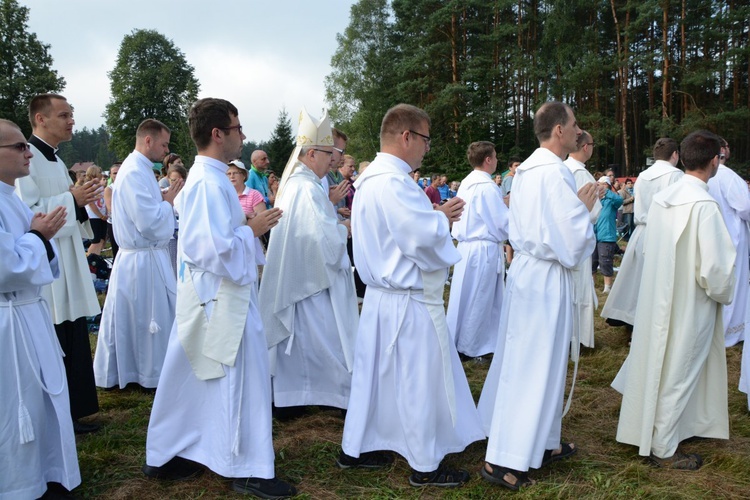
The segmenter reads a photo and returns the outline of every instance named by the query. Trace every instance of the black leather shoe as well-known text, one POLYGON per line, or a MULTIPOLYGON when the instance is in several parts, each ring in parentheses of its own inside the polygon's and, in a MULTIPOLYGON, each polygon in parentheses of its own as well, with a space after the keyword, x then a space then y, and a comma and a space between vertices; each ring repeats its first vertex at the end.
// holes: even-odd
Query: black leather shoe
POLYGON ((346 454, 342 450, 339 457, 336 462, 339 468, 344 469, 358 468, 371 469, 380 469, 388 467, 394 463, 395 459, 392 453, 385 451, 376 451, 361 453, 359 457, 353 457, 346 454))
POLYGON ((77 420, 73 420, 73 427, 75 434, 84 434, 97 432, 100 428, 100 425, 96 424, 91 424, 83 423, 77 420))
POLYGON ((280 499, 292 497, 297 494, 296 488, 290 484, 277 478, 270 479, 252 478, 239 478, 233 480, 232 486, 234 491, 247 494, 251 494, 264 499, 280 499))
POLYGON ((158 467, 145 464, 142 469, 143 473, 147 476, 155 479, 177 481, 183 481, 193 479, 198 477, 204 472, 204 468, 201 464, 179 457, 175 457, 162 466, 158 467))

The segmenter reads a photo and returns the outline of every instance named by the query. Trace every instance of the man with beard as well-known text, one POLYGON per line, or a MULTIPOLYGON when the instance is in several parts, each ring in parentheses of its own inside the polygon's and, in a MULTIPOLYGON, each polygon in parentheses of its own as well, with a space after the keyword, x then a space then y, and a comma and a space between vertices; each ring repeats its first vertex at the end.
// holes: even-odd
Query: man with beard
POLYGON ((157 387, 174 317, 176 294, 176 284, 167 246, 173 235, 175 226, 173 202, 183 185, 182 179, 177 178, 163 194, 152 172, 153 164, 163 158, 169 150, 170 130, 162 123, 153 119, 145 119, 137 128, 135 149, 123 162, 118 173, 117 187, 112 196, 112 216, 114 233, 119 245, 119 256, 113 267, 103 313, 94 362, 95 379, 98 386, 108 388, 118 385, 122 388, 132 381, 149 390, 157 387))

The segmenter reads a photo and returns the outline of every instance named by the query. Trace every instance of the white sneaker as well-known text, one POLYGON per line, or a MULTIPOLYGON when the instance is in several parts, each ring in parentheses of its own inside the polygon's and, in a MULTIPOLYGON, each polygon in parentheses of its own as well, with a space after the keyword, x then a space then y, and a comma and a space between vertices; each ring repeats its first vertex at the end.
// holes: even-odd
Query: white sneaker
POLYGON ((603 293, 608 294, 610 292, 611 288, 610 286, 605 286, 603 290, 603 293))

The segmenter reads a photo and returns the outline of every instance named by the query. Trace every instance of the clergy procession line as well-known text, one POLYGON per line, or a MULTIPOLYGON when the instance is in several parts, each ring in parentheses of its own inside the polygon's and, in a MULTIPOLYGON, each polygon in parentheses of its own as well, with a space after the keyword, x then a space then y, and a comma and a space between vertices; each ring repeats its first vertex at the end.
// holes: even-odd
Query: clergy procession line
MULTIPOLYGON (((485 462, 478 473, 487 481, 511 490, 533 486, 532 471, 576 454, 577 445, 562 440, 562 420, 571 403, 581 346, 593 347, 597 300, 592 273, 603 272, 608 298, 601 315, 632 334, 631 350, 612 385, 623 396, 616 440, 633 446, 656 467, 696 471, 704 460, 680 445, 690 437, 729 439, 725 347, 744 341, 748 295, 748 229, 750 198, 747 184, 726 165, 730 145, 709 131, 694 131, 681 142, 659 138, 653 149, 654 162, 622 196, 632 200, 634 227, 615 283, 611 261, 617 248, 615 212, 624 201, 608 174, 596 182, 586 168, 595 140, 578 126, 572 107, 556 101, 544 103, 533 116, 539 147, 526 160, 512 159, 507 179, 493 179, 498 161, 494 143, 478 140, 467 147, 470 172, 452 197, 439 195, 444 178, 423 189, 417 173, 431 144, 429 115, 410 104, 397 104, 382 118, 379 154, 356 171, 354 158, 345 154, 347 135, 302 109, 296 145, 279 180, 268 174, 268 154, 255 150, 250 171, 239 159, 245 138, 237 110, 228 100, 203 98, 191 106, 187 123, 198 153, 188 175, 178 155, 169 152, 170 130, 156 119, 145 119, 137 129, 134 151, 111 171, 113 183, 105 191, 97 177, 73 184, 56 148, 71 139, 74 122, 71 106, 63 96, 41 93, 28 104, 33 134, 27 143, 16 123, 0 119, 0 190, 5 200, 0 215, 0 319, 6 347, 0 356, 4 402, 0 498, 65 498, 81 481, 74 433, 96 432, 98 426, 78 420, 98 412, 96 386, 116 391, 134 383, 155 394, 147 431, 145 475, 158 480, 191 480, 208 470, 230 480, 235 491, 264 498, 288 498, 298 490, 276 473, 271 420, 297 418, 311 405, 340 409, 345 419, 339 457, 330 457, 341 469, 387 469, 399 454, 411 468, 411 486, 460 487, 473 475, 444 465, 443 458, 487 438, 485 462), (100 313, 81 239, 91 237, 90 216, 111 222, 116 251, 93 362, 85 318, 100 313), (473 401, 461 359, 493 357, 478 404, 473 401), (165 158, 167 184, 159 186, 152 166, 165 158), (442 298, 451 266, 453 271, 447 312, 442 298), (564 398, 569 359, 574 363, 570 395, 564 398)), ((750 392, 750 349, 743 352, 740 391, 750 392)))

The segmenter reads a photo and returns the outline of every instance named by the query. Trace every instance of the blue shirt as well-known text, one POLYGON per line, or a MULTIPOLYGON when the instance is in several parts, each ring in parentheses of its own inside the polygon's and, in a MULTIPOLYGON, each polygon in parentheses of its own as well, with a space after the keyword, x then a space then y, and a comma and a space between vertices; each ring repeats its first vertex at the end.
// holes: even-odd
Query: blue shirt
POLYGON ((448 185, 447 184, 443 184, 443 185, 437 188, 438 192, 440 193, 441 201, 443 201, 450 198, 450 189, 448 185))
POLYGON ((606 242, 617 242, 616 222, 617 210, 623 203, 623 198, 608 189, 605 195, 601 200, 602 209, 597 220, 595 228, 597 241, 606 242))
POLYGON ((253 165, 248 173, 248 179, 245 184, 249 188, 259 191, 262 195, 266 204, 267 209, 273 208, 268 197, 268 176, 260 172, 259 172, 253 165))

